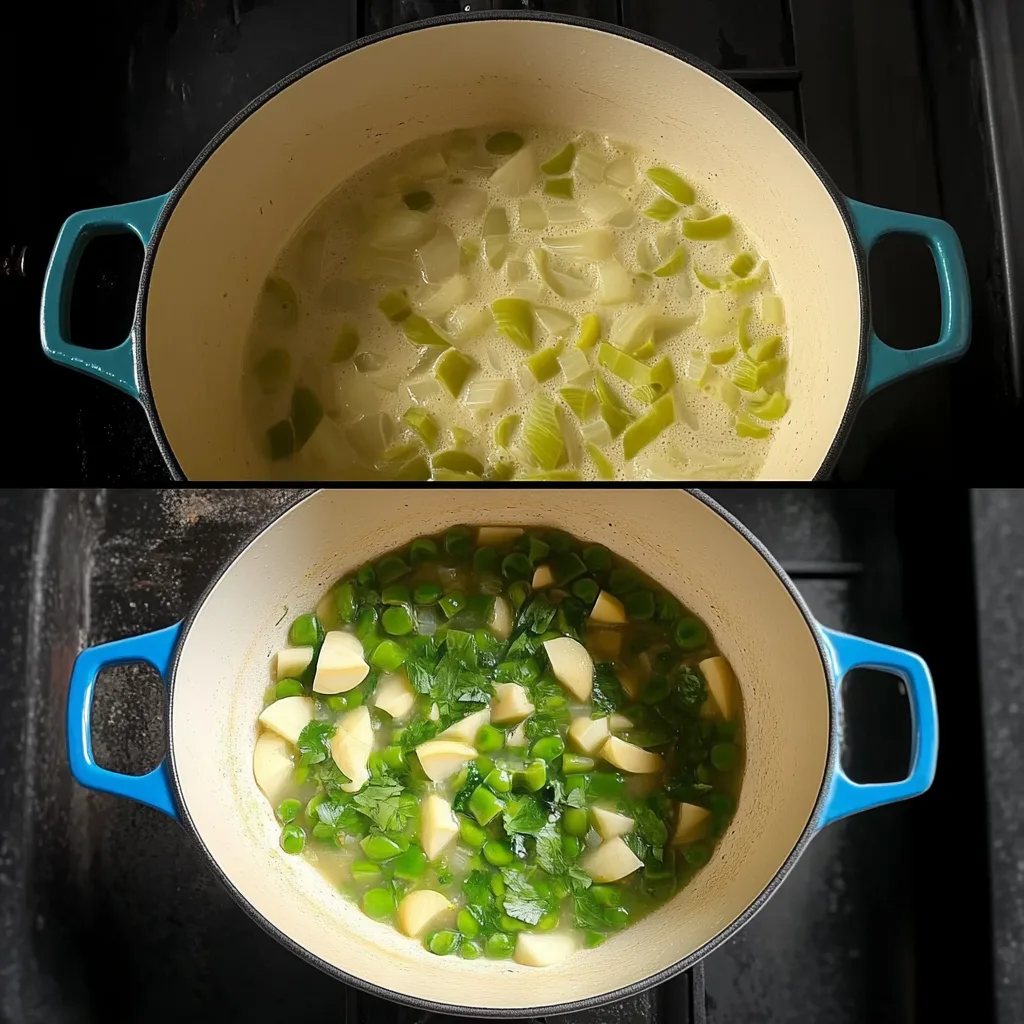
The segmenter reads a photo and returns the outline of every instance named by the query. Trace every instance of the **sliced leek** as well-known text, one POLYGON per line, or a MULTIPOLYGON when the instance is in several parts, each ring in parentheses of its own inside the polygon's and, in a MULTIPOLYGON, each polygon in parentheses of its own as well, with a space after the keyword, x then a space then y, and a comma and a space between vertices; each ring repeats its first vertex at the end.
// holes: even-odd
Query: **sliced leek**
POLYGON ((604 175, 605 181, 618 188, 630 188, 636 181, 636 168, 630 156, 620 156, 611 162, 605 169, 604 175))
POLYGON ((495 300, 491 305, 491 312, 497 331, 525 351, 532 351, 534 347, 534 337, 533 308, 530 302, 523 299, 507 298, 495 300))
POLYGON ((523 146, 507 161, 492 174, 490 180, 493 185, 510 197, 519 197, 528 192, 537 178, 538 170, 536 153, 531 143, 523 146))
POLYGON ((504 379, 480 379, 470 383, 466 389, 463 398, 463 404, 478 415, 499 411, 509 404, 511 389, 511 383, 504 379))
POLYGON ((623 436, 623 455, 626 460, 630 460, 644 448, 658 437, 661 433, 676 421, 676 413, 673 398, 670 392, 656 400, 645 415, 627 428, 623 436))
POLYGON ((507 236, 510 232, 510 226, 506 210, 500 206, 494 206, 489 209, 484 219, 481 232, 484 237, 491 236, 507 236))
POLYGON ((461 391, 471 371, 476 367, 476 362, 455 348, 448 348, 438 359, 433 368, 434 375, 443 388, 454 398, 458 398, 461 391))
POLYGON ((735 429, 738 436, 759 439, 763 439, 770 436, 770 429, 754 421, 745 412, 739 412, 736 418, 735 429))
POLYGON ((708 353, 708 361, 714 365, 722 365, 726 364, 735 356, 737 349, 736 345, 728 344, 715 347, 708 353))
POLYGON ((548 306, 538 306, 534 311, 537 320, 548 335, 556 337, 563 337, 569 334, 576 327, 576 320, 572 315, 562 310, 548 306))
POLYGON ((548 179, 545 183, 543 190, 545 195, 565 199, 574 199, 574 180, 570 177, 548 179))
POLYGON ((731 382, 742 391, 753 392, 759 388, 758 365, 745 355, 734 366, 731 375, 731 382))
POLYGON ((597 228, 577 235, 549 236, 543 238, 542 243, 545 248, 555 253, 571 259, 595 262, 601 262, 608 259, 614 253, 617 243, 614 235, 605 228, 597 228))
POLYGON ((777 355, 781 346, 782 340, 781 336, 772 336, 750 346, 748 353, 751 359, 759 363, 764 363, 770 360, 777 355))
POLYGON ((425 346, 448 346, 452 343, 443 333, 426 319, 418 314, 410 314, 401 323, 402 329, 408 341, 416 345, 425 346))
POLYGON ((600 479, 609 480, 614 479, 614 469, 612 464, 596 445, 592 444, 587 444, 586 449, 587 453, 594 465, 600 479))
POLYGON ((578 387, 567 387, 559 389, 559 394, 579 421, 584 422, 596 413, 600 404, 594 392, 586 388, 578 387))
POLYGON ((562 352, 558 359, 559 365, 566 380, 570 382, 577 381, 589 377, 591 370, 589 362, 584 352, 574 346, 562 352))
POLYGON ((497 446, 505 449, 509 448, 516 431, 521 421, 521 416, 512 414, 503 418, 496 426, 494 430, 494 441, 497 446))
POLYGON ((576 147, 574 143, 570 142, 559 151, 541 164, 541 170, 548 175, 562 175, 567 174, 571 171, 576 155, 576 147))
POLYGON ((738 278, 746 278, 756 265, 756 257, 748 252, 742 252, 734 259, 730 265, 730 272, 738 278))
POLYGON ((544 392, 540 392, 535 397, 522 425, 522 436, 523 442, 536 463, 543 470, 550 471, 558 468, 565 455, 565 443, 557 409, 550 397, 544 392))
POLYGON ((403 416, 403 420, 422 440, 428 451, 433 451, 436 446, 439 436, 439 431, 436 421, 427 413, 421 409, 411 408, 403 416))
POLYGON ((628 384, 636 386, 644 386, 651 383, 651 369, 628 354, 603 341, 598 347, 597 360, 600 365, 628 384))
POLYGON ((739 346, 745 353, 749 351, 753 342, 747 329, 753 310, 749 307, 744 307, 739 311, 737 323, 737 334, 739 346))
POLYGON ((782 297, 772 293, 767 293, 762 296, 761 303, 761 318, 765 324, 778 327, 785 325, 785 311, 782 297))
POLYGON ((781 419, 788 410, 789 401, 781 391, 776 391, 764 402, 752 404, 749 411, 761 420, 774 421, 781 419))
POLYGON ((462 473, 472 473, 478 476, 482 476, 484 467, 480 460, 468 452, 456 449, 450 449, 438 453, 432 456, 431 463, 434 470, 444 469, 462 473))
POLYGON ((613 259, 599 265, 598 272, 600 282, 597 297, 597 303, 604 305, 614 305, 621 304, 631 301, 634 296, 634 288, 632 278, 622 265, 617 261, 613 259))
POLYGON ((561 350, 561 345, 559 344, 541 350, 526 360, 526 365, 537 382, 543 383, 557 376, 559 372, 558 356, 561 350))
POLYGON ((378 308, 391 323, 400 323, 411 314, 411 308, 407 294, 403 291, 394 290, 385 294, 378 302, 378 308))
POLYGON ((676 381, 676 376, 674 367, 669 357, 665 356, 654 365, 651 369, 651 383, 659 388, 663 391, 667 391, 676 381))
POLYGON ((540 203, 531 199, 520 200, 519 209, 519 227, 529 230, 542 230, 548 226, 548 215, 540 203))
POLYGON ((587 314, 581 322, 579 335, 576 344, 578 349, 585 351, 593 347, 600 337, 601 331, 600 318, 595 314, 587 314))
POLYGON ((573 300, 585 298, 591 294, 593 290, 590 284, 580 277, 563 271, 556 270, 551 263, 549 253, 543 249, 538 248, 531 250, 531 257, 542 281, 558 296, 569 300, 573 300))
POLYGON ((644 216, 660 222, 667 222, 674 218, 680 211, 680 207, 675 203, 669 199, 664 197, 658 197, 647 207, 643 211, 644 216))
POLYGON ((693 188, 680 175, 666 167, 654 167, 647 171, 646 177, 664 196, 680 205, 691 205, 696 197, 693 188))
POLYGON ((654 277, 670 277, 680 273, 685 269, 688 259, 688 250, 683 246, 679 246, 671 257, 653 271, 654 277))
POLYGON ((723 214, 698 220, 684 219, 682 226, 682 232, 685 238, 696 240, 718 240, 726 237, 733 232, 732 217, 723 214))

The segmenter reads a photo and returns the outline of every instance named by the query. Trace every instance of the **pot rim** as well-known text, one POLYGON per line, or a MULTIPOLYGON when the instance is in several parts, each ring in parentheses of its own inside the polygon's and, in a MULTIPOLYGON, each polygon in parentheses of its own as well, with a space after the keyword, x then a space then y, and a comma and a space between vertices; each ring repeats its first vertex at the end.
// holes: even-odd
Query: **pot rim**
POLYGON ((166 197, 145 252, 133 323, 138 353, 139 397, 159 449, 174 480, 188 480, 176 458, 156 410, 145 352, 145 324, 148 293, 155 254, 164 230, 180 198, 211 155, 238 126, 280 92, 312 72, 341 57, 388 38, 424 29, 469 22, 497 20, 539 21, 605 32, 656 49, 696 68, 731 90, 771 122, 810 166, 834 202, 844 222, 854 256, 858 277, 861 324, 857 365, 846 408, 830 447, 812 479, 828 478, 844 446, 863 397, 870 329, 867 261, 844 196, 802 139, 769 107, 717 68, 673 45, 627 27, 575 16, 529 10, 521 11, 487 11, 444 15, 394 27, 354 40, 319 57, 278 81, 231 118, 209 141, 166 197))
POLYGON ((294 954, 339 981, 381 998, 431 1012, 453 1015, 492 1018, 521 1018, 524 1009, 536 1017, 587 1011, 637 995, 666 982, 689 969, 735 935, 763 906, 787 877, 815 834, 831 787, 838 751, 838 702, 833 665, 827 643, 801 594, 781 565, 756 536, 730 512, 698 488, 681 488, 731 525, 763 559, 779 579, 805 621, 818 650, 824 671, 829 709, 829 731, 825 769, 816 801, 804 828, 789 855, 755 900, 723 930, 688 956, 657 973, 620 989, 572 1001, 537 1007, 479 1007, 439 1002, 389 990, 342 970, 301 946, 262 915, 230 880, 212 854, 195 825, 182 794, 175 755, 172 726, 176 675, 179 659, 187 634, 217 583, 260 537, 300 505, 317 497, 325 488, 302 495, 283 510, 276 512, 226 560, 181 621, 166 675, 167 755, 172 795, 181 823, 197 845, 217 878, 250 919, 294 954))

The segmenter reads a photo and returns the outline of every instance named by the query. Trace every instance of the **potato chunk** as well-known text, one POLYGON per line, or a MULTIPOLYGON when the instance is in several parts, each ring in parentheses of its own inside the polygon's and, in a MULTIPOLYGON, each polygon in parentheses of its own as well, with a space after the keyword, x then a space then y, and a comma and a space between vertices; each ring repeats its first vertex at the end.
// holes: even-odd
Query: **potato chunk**
POLYGON ((590 655, 583 645, 571 637, 560 637, 544 642, 543 646, 550 662, 553 673, 560 684, 576 701, 585 702, 590 699, 593 685, 594 666, 590 655))
POLYGON ((611 735, 605 742, 600 751, 600 757, 624 771, 636 774, 648 774, 662 771, 664 764, 663 759, 660 755, 611 735))
POLYGON ((597 883, 614 882, 631 874, 644 864, 637 858, 620 836, 604 842, 583 856, 582 864, 583 870, 597 883))
POLYGON ((434 782, 442 781, 459 771, 468 761, 477 758, 477 752, 474 747, 457 741, 450 740, 434 739, 419 745, 415 751, 425 774, 434 782))
POLYGON ((259 722, 265 727, 275 732, 292 744, 297 744, 300 732, 313 718, 315 709, 312 699, 299 695, 279 699, 270 705, 259 715, 259 722))
POLYGON ((501 683, 494 686, 494 695, 491 705, 491 722, 495 724, 515 724, 532 714, 535 709, 524 687, 515 683, 501 683))
POLYGON ((419 889, 411 892, 403 898, 399 904, 397 915, 399 929, 409 937, 417 937, 427 930, 436 919, 451 909, 452 904, 442 893, 427 889, 419 889))
POLYGON ((599 594, 588 620, 594 623, 615 624, 624 624, 627 620, 623 604, 614 596, 603 590, 599 594))

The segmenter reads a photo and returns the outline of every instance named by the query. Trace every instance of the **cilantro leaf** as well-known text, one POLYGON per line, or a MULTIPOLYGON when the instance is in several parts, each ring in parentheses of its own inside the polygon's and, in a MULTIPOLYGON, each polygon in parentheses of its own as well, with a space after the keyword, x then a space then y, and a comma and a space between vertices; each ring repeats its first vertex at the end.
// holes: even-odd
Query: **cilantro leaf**
POLYGON ((462 883, 462 889, 468 908, 479 924, 483 933, 489 935, 499 930, 500 914, 494 895, 490 887, 490 879, 488 873, 480 869, 473 869, 462 883))
POLYGON ((312 766, 311 773, 314 780, 324 787, 328 795, 334 800, 338 799, 344 795, 341 786, 351 781, 337 766, 332 757, 312 766))
POLYGON ((608 922, 605 916, 605 908, 588 889, 581 889, 573 892, 574 925, 578 928, 590 930, 604 930, 608 928, 608 922))
POLYGON ((469 762, 465 767, 465 781, 452 802, 453 810, 468 813, 469 800, 472 794, 482 781, 482 775, 474 762, 469 762))
POLYGON ((536 834, 536 855, 539 866, 546 872, 555 877, 559 877, 568 871, 568 863, 565 857, 562 845, 562 840, 555 823, 549 822, 536 834))
POLYGON ((425 719, 421 719, 413 722, 403 730, 398 741, 406 754, 420 744, 434 737, 440 730, 440 723, 425 719))
POLYGON ((516 627, 517 634, 527 631, 536 635, 542 634, 548 630, 557 612, 557 607, 551 603, 543 593, 536 593, 524 605, 520 611, 516 627))
POLYGON ((548 823, 549 813, 536 799, 528 795, 523 795, 507 802, 503 810, 503 824, 507 835, 521 834, 537 836, 548 823))
POLYGON ((659 814, 647 804, 638 800, 626 800, 620 802, 619 806, 634 820, 634 830, 639 837, 651 847, 662 847, 668 840, 668 829, 666 824, 659 814))
POLYGON ((548 909, 548 900, 541 896, 528 880, 523 872, 517 868, 504 868, 501 872, 506 888, 503 898, 504 911, 508 916, 531 925, 536 925, 548 909))
POLYGON ((565 802, 567 806, 577 808, 582 808, 586 806, 586 791, 582 788, 578 788, 571 791, 566 795, 565 802))
POLYGON ((382 776, 378 781, 374 781, 367 785, 353 797, 353 803, 359 811, 365 815, 383 832, 398 831, 404 827, 408 817, 401 807, 399 799, 404 787, 395 780, 387 776, 382 776))
POLYGON ((604 662, 595 665, 593 686, 591 699, 594 707, 607 715, 611 714, 619 710, 624 704, 624 698, 620 683, 611 663, 604 662))
POLYGON ((306 765, 314 765, 326 760, 330 752, 330 740, 335 731, 335 727, 331 722, 320 720, 312 720, 300 732, 296 745, 302 757, 302 763, 306 765))

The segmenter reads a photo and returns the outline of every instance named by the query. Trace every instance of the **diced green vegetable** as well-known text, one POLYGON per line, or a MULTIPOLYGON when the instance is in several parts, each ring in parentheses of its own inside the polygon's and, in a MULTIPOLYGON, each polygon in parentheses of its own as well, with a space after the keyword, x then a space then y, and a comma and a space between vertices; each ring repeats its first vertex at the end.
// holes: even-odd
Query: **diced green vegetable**
POLYGON ((576 147, 574 143, 570 142, 558 152, 541 164, 541 170, 548 175, 563 175, 568 173, 572 168, 576 153, 576 147))
POLYGON ((643 210, 643 214, 647 217, 663 223, 670 221, 679 213, 680 207, 669 199, 664 197, 659 197, 643 210))
POLYGON ((496 426, 494 432, 494 438, 495 444, 503 448, 509 448, 513 438, 521 420, 521 416, 514 414, 510 414, 502 419, 496 426))
POLYGON ((556 470, 565 456, 565 442, 555 405, 549 396, 543 391, 536 395, 523 423, 522 430, 523 442, 541 469, 546 470, 556 470))
POLYGON ((735 428, 736 432, 739 436, 760 439, 766 438, 770 436, 770 429, 754 421, 745 412, 741 412, 737 415, 735 428))
POLYGON ((519 347, 527 351, 532 351, 534 347, 534 325, 532 304, 526 300, 515 298, 496 299, 491 305, 491 311, 497 330, 519 347))
POLYGON ((446 469, 466 473, 473 473, 479 476, 483 474, 484 468, 479 459, 467 452, 455 449, 436 453, 431 460, 434 469, 446 469))
POLYGON ((643 417, 627 428, 623 436, 623 455, 627 460, 631 459, 650 443, 664 430, 675 422, 676 412, 671 394, 666 394, 653 403, 649 410, 643 417))
POLYGON ((544 185, 544 194, 557 198, 570 199, 574 198, 574 180, 570 177, 563 178, 553 178, 546 181, 544 185))
POLYGON ((674 276, 682 272, 688 264, 688 250, 683 246, 679 246, 675 251, 672 256, 653 271, 654 276, 662 278, 674 276))
POLYGON ((711 350, 708 355, 709 362, 715 365, 723 365, 729 362, 736 353, 738 347, 731 345, 721 345, 711 350))
POLYGON ((766 362, 776 356, 782 343, 782 338, 779 336, 773 336, 756 343, 751 346, 748 353, 751 359, 756 362, 761 363, 766 362))
POLYGON ((750 412, 761 420, 774 421, 781 419, 788 410, 790 404, 783 392, 777 391, 770 395, 766 401, 750 405, 750 412))
POLYGON ((457 349, 449 348, 438 358, 433 368, 433 374, 438 381, 453 398, 458 397, 471 371, 476 367, 476 362, 457 349))
POLYGON ((590 418, 598 409, 598 398, 590 389, 578 387, 566 387, 559 390, 559 394, 577 418, 582 422, 590 418))
POLYGON ((733 230, 732 218, 724 214, 698 220, 684 219, 682 226, 682 231, 685 238, 696 240, 717 240, 728 236, 733 230))
POLYGON ((595 314, 591 313, 586 315, 581 321, 579 335, 576 344, 578 349, 584 350, 588 350, 594 346, 600 338, 601 330, 600 318, 595 314))
POLYGON ((518 152, 524 144, 524 139, 518 133, 511 131, 502 131, 489 136, 485 142, 485 149, 492 154, 508 156, 518 152))
POLYGON ((403 415, 403 420, 421 439, 429 451, 433 451, 436 446, 439 436, 439 429, 433 418, 422 409, 410 408, 403 415))
POLYGON ((665 167, 654 167, 647 171, 646 177, 655 187, 671 200, 680 205, 691 205, 695 199, 694 189, 677 173, 665 167))
POLYGON ((755 266, 757 261, 755 256, 748 252, 742 252, 734 259, 730 265, 730 272, 740 278, 745 278, 755 266))
POLYGON ((604 480, 609 480, 614 479, 614 469, 611 463, 595 444, 587 444, 586 449, 587 453, 593 462, 597 471, 599 477, 604 480))
POLYGON ((531 373, 538 383, 542 383, 553 378, 559 374, 559 368, 558 357, 562 348, 561 343, 543 349, 527 359, 526 364, 531 373))
POLYGON ((637 386, 644 386, 651 384, 651 368, 635 359, 631 356, 603 341, 598 348, 597 362, 626 383, 637 386))
POLYGON ((451 343, 436 327, 423 317, 417 314, 411 314, 403 319, 401 326, 407 340, 416 345, 423 346, 447 346, 451 343))
POLYGON ((759 374, 758 365, 745 355, 733 367, 731 378, 732 383, 742 391, 753 392, 759 388, 759 374))

